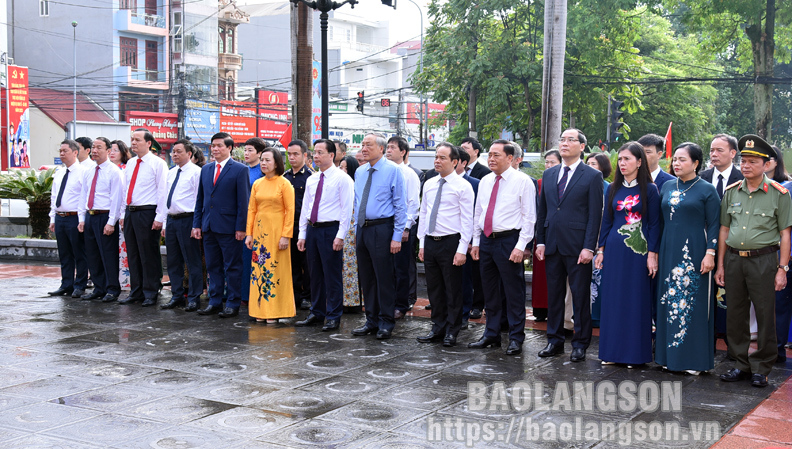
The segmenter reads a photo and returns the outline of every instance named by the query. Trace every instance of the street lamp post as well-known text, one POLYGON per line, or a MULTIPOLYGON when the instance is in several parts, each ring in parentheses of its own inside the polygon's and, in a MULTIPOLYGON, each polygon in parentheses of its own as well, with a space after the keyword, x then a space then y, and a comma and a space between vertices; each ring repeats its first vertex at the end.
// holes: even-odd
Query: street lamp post
POLYGON ((76 34, 77 21, 72 21, 73 31, 73 99, 73 121, 71 138, 72 140, 76 138, 77 110, 77 94, 76 96, 77 88, 77 57, 76 34))
MULTIPOLYGON (((420 98, 419 119, 419 134, 420 132, 419 140, 423 143, 428 144, 428 104, 424 104, 423 94, 419 93, 420 98), (426 115, 424 120, 423 110, 426 106, 426 115), (424 140, 423 130, 425 130, 427 138, 424 140)), ((421 49, 419 57, 419 71, 422 71, 423 67, 424 39, 423 11, 419 5, 413 0, 407 0, 419 9, 420 15, 420 23, 421 33, 420 35, 421 49)), ((429 145, 424 145, 426 150, 429 145)))
POLYGON ((337 9, 346 4, 350 4, 353 9, 358 0, 346 0, 340 3, 330 0, 316 0, 312 1, 302 0, 289 0, 296 5, 301 2, 308 6, 309 8, 320 11, 320 25, 322 45, 322 86, 321 90, 322 98, 322 130, 321 134, 323 139, 329 138, 329 96, 328 67, 327 44, 328 20, 328 12, 337 9))

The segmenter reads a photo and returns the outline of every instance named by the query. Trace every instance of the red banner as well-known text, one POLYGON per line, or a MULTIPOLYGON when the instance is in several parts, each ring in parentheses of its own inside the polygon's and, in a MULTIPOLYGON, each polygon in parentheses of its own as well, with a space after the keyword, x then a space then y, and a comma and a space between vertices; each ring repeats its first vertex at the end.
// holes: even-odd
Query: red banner
POLYGON ((30 168, 30 152, 31 148, 30 135, 28 76, 28 68, 9 65, 7 73, 8 88, 5 92, 5 113, 3 119, 3 124, 6 131, 4 141, 2 159, 2 169, 15 168, 30 168))
POLYGON ((288 93, 264 90, 259 90, 258 94, 259 118, 258 122, 259 130, 259 137, 267 139, 279 139, 284 133, 289 125, 288 93))
POLYGON ((148 112, 142 111, 129 111, 127 114, 127 120, 130 124, 132 129, 145 128, 149 130, 160 144, 174 144, 178 139, 178 114, 148 112))
MULTIPOLYGON (((407 117, 406 122, 409 124, 419 124, 420 121, 418 115, 419 111, 421 111, 420 104, 416 103, 406 103, 406 113, 407 117)), ((428 103, 429 115, 429 121, 436 119, 441 116, 444 111, 446 106, 442 104, 428 103)))
POLYGON ((240 144, 253 137, 256 137, 256 104, 249 102, 225 101, 221 101, 220 132, 229 133, 236 143, 240 144))

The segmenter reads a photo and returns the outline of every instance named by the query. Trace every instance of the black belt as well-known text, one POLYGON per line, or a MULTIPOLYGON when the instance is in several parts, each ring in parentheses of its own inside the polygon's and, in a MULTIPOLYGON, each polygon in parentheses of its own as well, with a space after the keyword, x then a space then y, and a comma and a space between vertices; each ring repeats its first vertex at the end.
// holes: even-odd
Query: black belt
POLYGON ((368 220, 365 220, 361 227, 366 227, 371 226, 393 222, 394 218, 393 216, 384 218, 368 220))
POLYGON ((89 210, 86 212, 90 215, 96 215, 105 214, 109 214, 109 210, 89 210))
POLYGON ((497 232, 493 232, 488 236, 484 236, 490 239, 491 239, 507 237, 511 236, 515 234, 517 234, 521 231, 518 229, 514 229, 505 231, 497 232))
POLYGON ((76 212, 56 212, 57 215, 61 217, 74 216, 78 215, 78 213, 76 212))
POLYGON ((168 214, 169 218, 178 219, 192 217, 194 214, 194 212, 182 212, 184 213, 172 214, 168 214))
POLYGON ((751 250, 740 250, 733 248, 729 246, 728 249, 730 252, 738 255, 741 257, 753 257, 766 254, 774 253, 780 250, 780 245, 774 245, 763 248, 751 250))
POLYGON ((137 211, 154 210, 158 207, 155 205, 146 205, 136 206, 128 205, 126 209, 131 212, 137 211))
POLYGON ((339 221, 319 222, 314 223, 309 220, 308 224, 312 227, 317 228, 330 227, 337 226, 339 225, 339 221))
POLYGON ((426 237, 432 240, 437 241, 442 241, 446 239, 452 238, 457 240, 462 236, 458 233, 455 234, 442 236, 433 236, 427 235, 426 237))

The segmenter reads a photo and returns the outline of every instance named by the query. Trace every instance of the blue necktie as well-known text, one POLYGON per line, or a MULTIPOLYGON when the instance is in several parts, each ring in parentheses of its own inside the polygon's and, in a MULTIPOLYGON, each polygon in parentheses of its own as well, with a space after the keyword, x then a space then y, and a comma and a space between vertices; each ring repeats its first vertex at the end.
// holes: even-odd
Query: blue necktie
POLYGON ((561 179, 558 184, 558 194, 559 200, 562 199, 568 180, 568 174, 570 170, 570 167, 566 166, 562 168, 565 170, 561 179))
POLYGON ((181 171, 180 167, 177 172, 177 174, 170 190, 167 201, 167 208, 170 209, 173 195, 180 176, 181 171))

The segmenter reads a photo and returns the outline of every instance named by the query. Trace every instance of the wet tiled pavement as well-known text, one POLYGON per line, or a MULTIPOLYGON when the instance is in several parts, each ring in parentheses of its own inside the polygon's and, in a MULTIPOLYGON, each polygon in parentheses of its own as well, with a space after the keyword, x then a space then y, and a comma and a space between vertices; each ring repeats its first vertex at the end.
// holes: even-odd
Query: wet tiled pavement
POLYGON ((323 333, 317 328, 295 328, 292 324, 264 325, 248 322, 243 316, 228 320, 182 312, 48 297, 44 293, 58 287, 57 267, 0 263, 0 288, 3 313, 0 317, 0 448, 139 448, 445 448, 466 447, 708 447, 720 440, 718 447, 789 447, 792 443, 792 382, 781 386, 792 373, 792 362, 776 366, 770 378, 771 388, 755 389, 746 382, 726 384, 716 377, 731 367, 720 350, 712 373, 695 376, 666 373, 653 364, 628 370, 625 366, 601 366, 597 359, 596 338, 585 363, 572 364, 567 355, 548 360, 535 355, 545 344, 544 331, 528 330, 523 356, 507 358, 502 350, 473 351, 464 347, 483 332, 479 323, 462 332, 457 348, 418 344, 414 338, 428 332, 428 319, 414 316, 398 322, 393 338, 387 341, 351 336, 348 331, 364 322, 362 315, 344 315, 339 332, 323 333), (595 390, 611 381, 616 387, 646 381, 681 383, 680 408, 668 412, 630 407, 609 411, 605 409, 515 410, 512 386, 519 380, 543 385, 542 401, 550 403, 578 381, 593 381, 595 390), (653 422, 678 424, 678 437, 642 438, 638 425, 653 422), (482 411, 468 395, 468 382, 484 382, 488 407, 482 411), (717 423, 719 432, 707 439, 698 435, 697 423, 717 423), (532 424, 559 431, 554 436, 529 433, 532 424), (586 424, 602 426, 597 435, 588 434, 586 424), (620 435, 624 423, 631 423, 633 433, 620 435), (496 406, 502 392, 506 406, 496 406))

